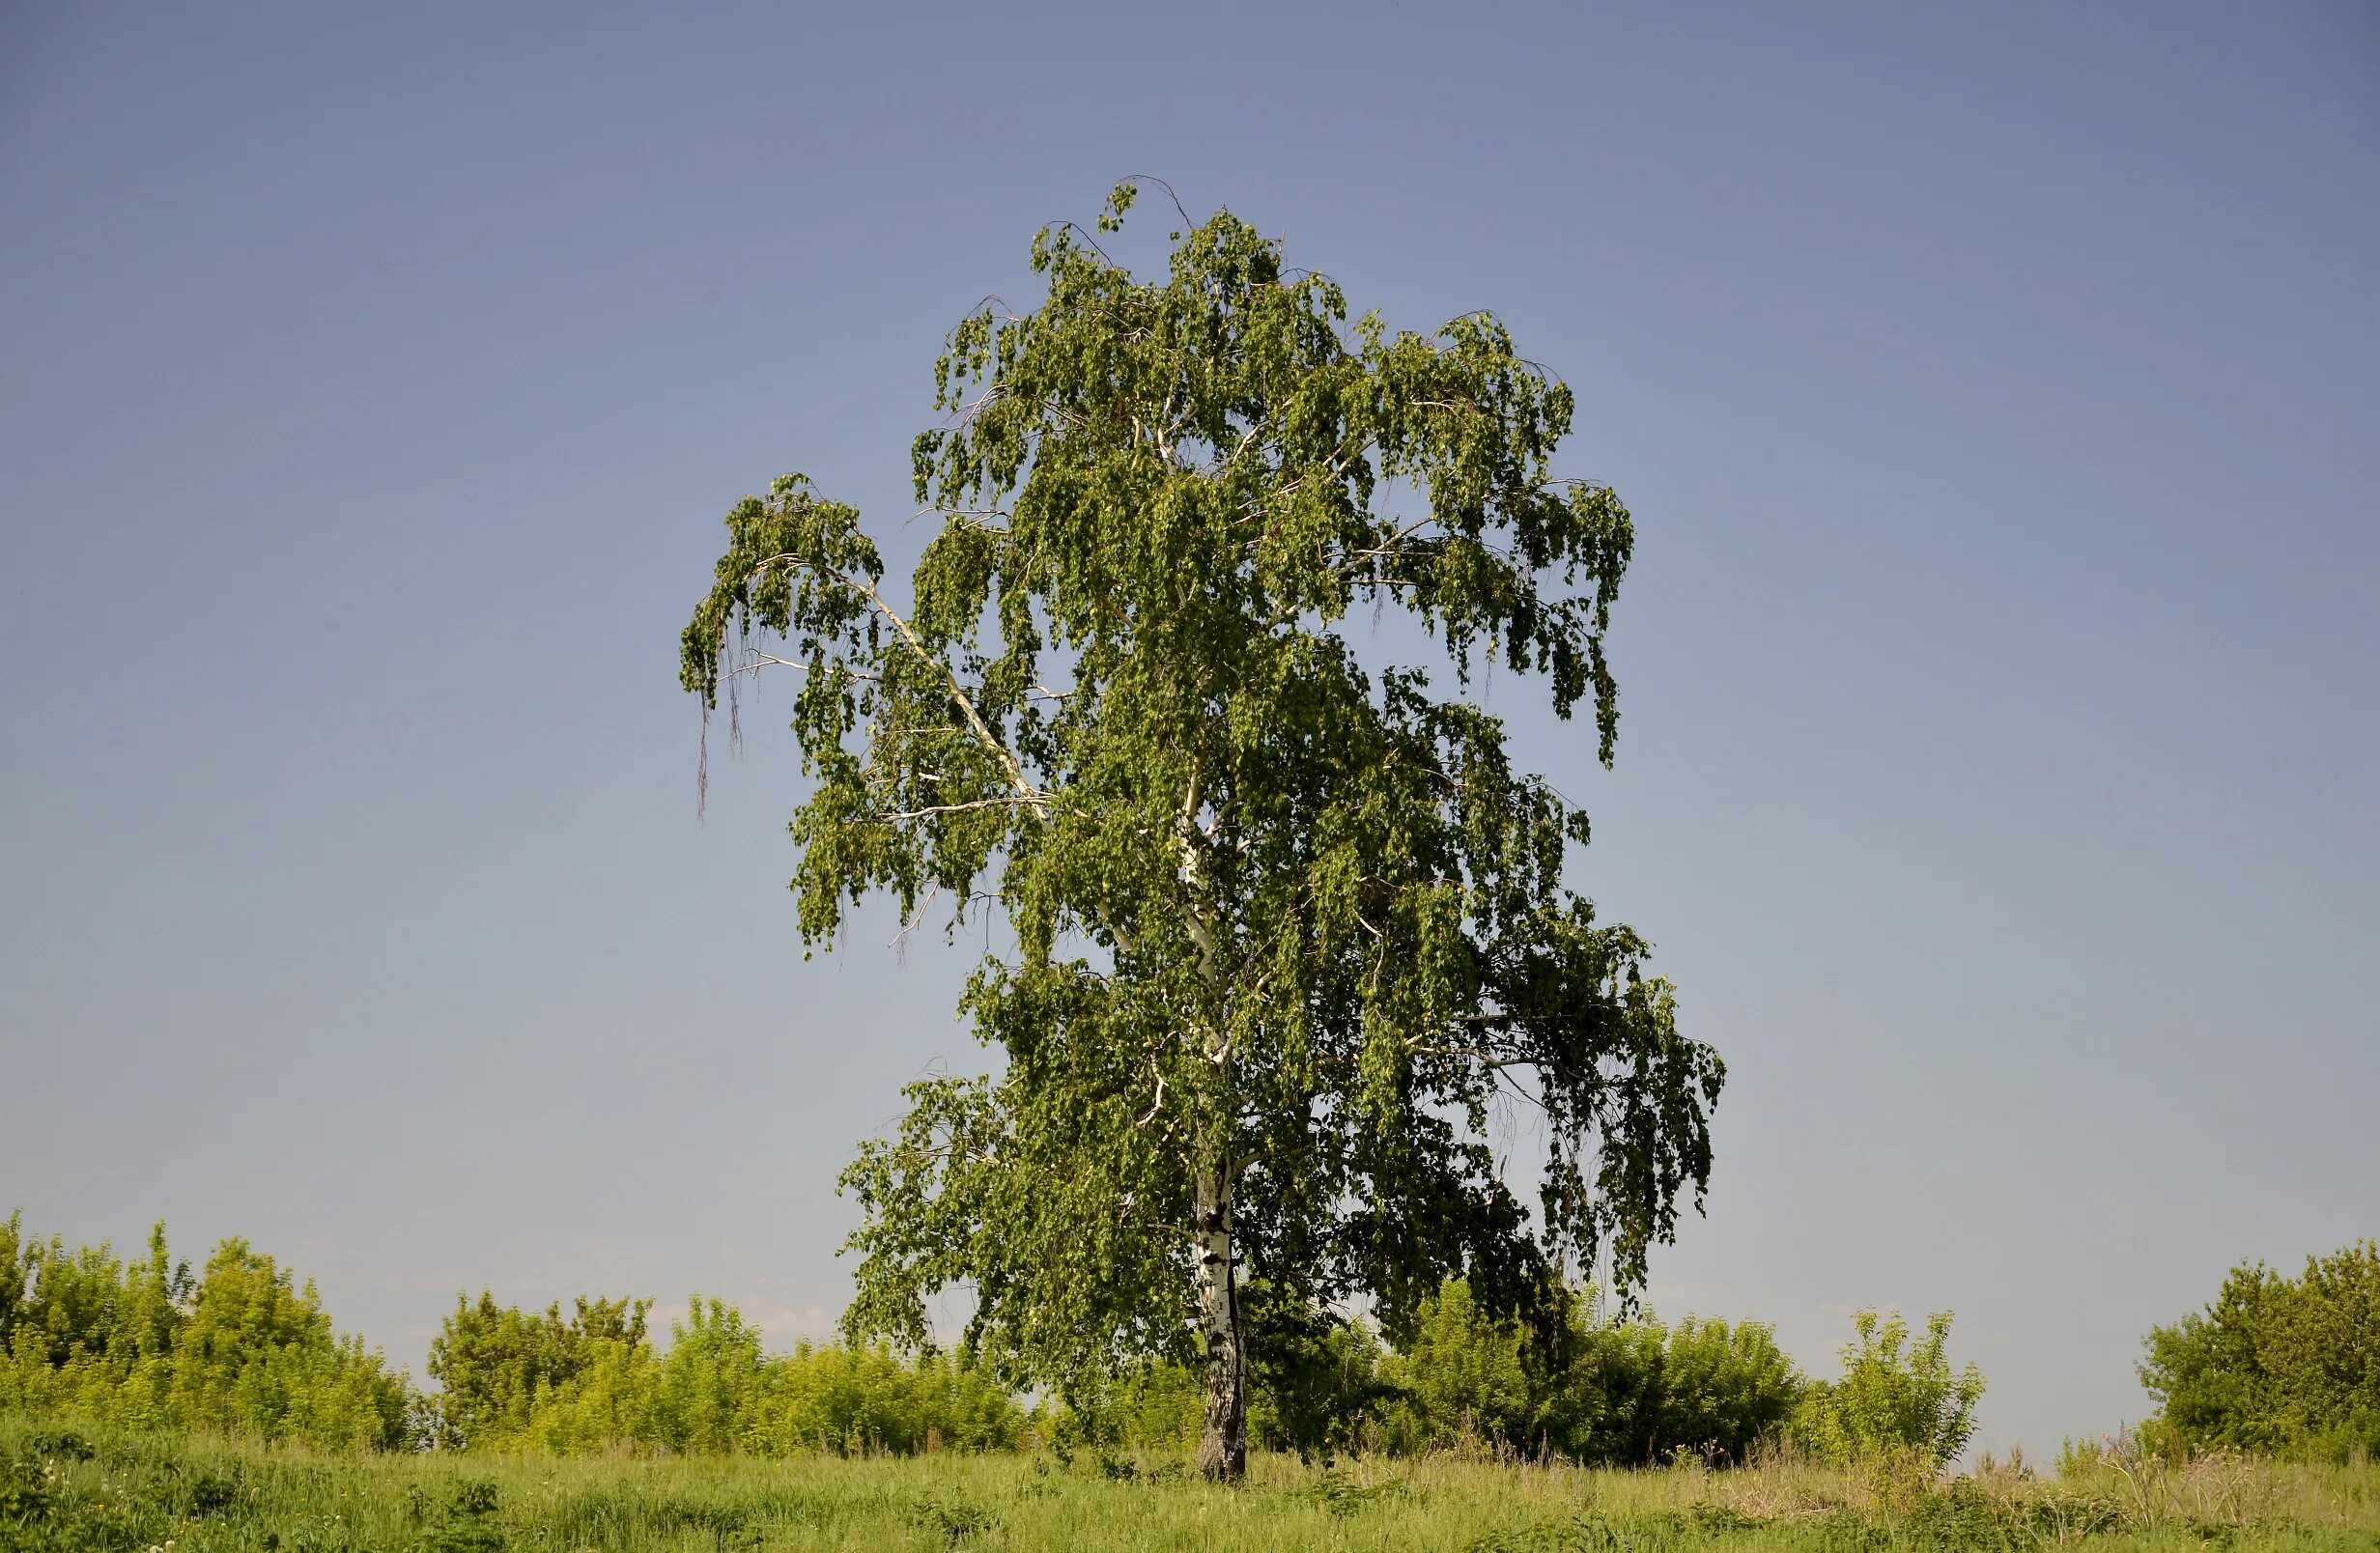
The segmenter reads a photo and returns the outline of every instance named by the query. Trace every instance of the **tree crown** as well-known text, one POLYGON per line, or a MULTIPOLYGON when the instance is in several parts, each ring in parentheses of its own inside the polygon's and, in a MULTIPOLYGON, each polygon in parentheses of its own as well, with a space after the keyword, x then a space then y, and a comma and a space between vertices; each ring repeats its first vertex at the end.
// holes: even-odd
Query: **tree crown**
POLYGON ((1232 1194, 1248 1257, 1270 1286, 1307 1299, 1371 1293, 1392 1329, 1451 1271, 1501 1307, 1544 1295, 1561 1258, 1608 1257, 1622 1292, 1641 1282, 1648 1246, 1671 1232, 1679 1193, 1706 1183, 1718 1059, 1676 1032, 1669 987, 1639 973, 1646 945, 1564 888, 1565 850, 1588 826, 1544 779, 1511 770, 1502 724, 1467 697, 1487 662, 1542 679, 1559 715, 1589 702, 1606 763, 1618 720, 1603 635, 1632 544, 1631 518, 1611 490, 1552 471, 1573 398, 1483 312, 1424 336, 1355 319, 1327 276, 1284 268, 1280 246, 1226 212, 1176 233, 1166 278, 1143 283, 1102 250, 1134 200, 1120 187, 1094 231, 1047 228, 1031 250, 1048 296, 1022 317, 990 299, 954 328, 935 378, 944 423, 914 443, 917 499, 941 519, 900 614, 857 513, 789 475, 728 514, 729 546, 683 640, 683 680, 710 705, 744 674, 785 664, 802 673, 792 720, 814 788, 794 819, 801 928, 811 945, 832 943, 847 904, 883 888, 913 922, 932 898, 1002 913, 1017 950, 978 970, 965 1008, 1007 1060, 997 1078, 925 1080, 897 1137, 867 1144, 845 1179, 868 1211, 854 1326, 922 1340, 924 1293, 954 1281, 975 1285, 978 1333, 1045 1376, 1125 1350, 1175 1350, 1191 1193, 1210 1177, 1232 1194), (1540 1229, 1503 1185, 1486 1123, 1500 1092, 1542 1106, 1548 1142, 1540 1229), (1427 631, 1438 662, 1367 667, 1341 630, 1359 604, 1427 631))

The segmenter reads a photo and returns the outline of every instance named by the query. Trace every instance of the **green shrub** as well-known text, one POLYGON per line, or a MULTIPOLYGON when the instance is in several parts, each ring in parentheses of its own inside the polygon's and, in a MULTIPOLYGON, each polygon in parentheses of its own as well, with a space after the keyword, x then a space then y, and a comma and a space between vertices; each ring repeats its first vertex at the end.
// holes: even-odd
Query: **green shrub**
POLYGON ((1076 1383, 1053 1421, 1052 1442, 1063 1454, 1082 1445, 1100 1451, 1115 1447, 1157 1451, 1186 1449, 1198 1440, 1204 1418, 1204 1374, 1187 1363, 1145 1359, 1102 1379, 1089 1379, 1076 1383))
POLYGON ((803 1343, 779 1363, 780 1377, 779 1423, 782 1451, 821 1448, 848 1453, 879 1450, 907 1454, 938 1447, 969 1452, 1009 1449, 1025 1443, 1031 1422, 1015 1396, 989 1371, 961 1355, 938 1350, 905 1358, 884 1347, 803 1343))
MULTIPOLYGON (((335 1334, 315 1291, 237 1238, 222 1243, 198 1277, 169 1257, 161 1227, 144 1257, 127 1264, 109 1250, 26 1240, 14 1216, 0 1224, 0 1413, 151 1429, 191 1429, 342 1450, 422 1446, 481 1453, 755 1454, 974 1452, 1017 1448, 1037 1434, 1063 1448, 1182 1450, 1198 1437, 1204 1410, 1204 1371, 1180 1361, 1140 1365, 1087 1390, 1052 1414, 1032 1413, 999 1376, 965 1354, 804 1342, 776 1355, 731 1304, 696 1297, 661 1343, 647 1330, 648 1299, 582 1299, 534 1312, 459 1296, 431 1346, 426 1395, 355 1339, 335 1334)), ((1734 1462, 1789 1417, 1805 1387, 1768 1328, 1752 1322, 1602 1320, 1590 1294, 1566 1294, 1541 1330, 1495 1318, 1459 1279, 1424 1303, 1397 1351, 1367 1321, 1271 1298, 1260 1282, 1242 1290, 1259 1343, 1249 1421, 1253 1445, 1319 1459, 1361 1448, 1403 1453, 1459 1444, 1629 1466, 1686 1455, 1734 1462)))
POLYGON ((1382 1442, 1405 1451, 1473 1441, 1525 1454, 1547 1453, 1593 1464, 1638 1465, 1690 1455, 1724 1462, 1741 1461, 1756 1442, 1780 1430, 1802 1395, 1805 1384, 1766 1325, 1688 1318, 1670 1328, 1650 1315, 1627 1321, 1604 1321, 1589 1294, 1564 1301, 1561 1331, 1540 1334, 1490 1316, 1461 1281, 1453 1281, 1423 1306, 1411 1339, 1382 1369, 1396 1398, 1383 1409, 1382 1442))
POLYGON ((1371 1323, 1329 1312, 1261 1298, 1252 1313, 1256 1335, 1249 1425, 1251 1440, 1260 1449, 1294 1453, 1309 1460, 1327 1459, 1355 1449, 1374 1432, 1381 1409, 1397 1393, 1385 1374, 1388 1351, 1371 1323))
POLYGON ((336 1335, 310 1281, 300 1289, 274 1261, 235 1237, 220 1244, 198 1278, 169 1258, 162 1225, 152 1233, 147 1258, 127 1265, 105 1245, 66 1250, 61 1240, 27 1241, 14 1214, 0 1231, 0 1410, 38 1416, 80 1417, 127 1426, 201 1429, 335 1450, 398 1448, 409 1442, 412 1403, 410 1383, 357 1339, 336 1335))
POLYGON ((565 1320, 557 1304, 537 1314, 498 1306, 485 1290, 475 1305, 461 1295, 432 1344, 427 1369, 441 1388, 430 1408, 432 1439, 449 1449, 526 1441, 540 1406, 559 1394, 582 1386, 604 1361, 643 1344, 649 1301, 578 1299, 573 1315, 565 1320))
POLYGON ((2213 1304, 2170 1326, 2151 1330, 2140 1378, 2163 1406, 2156 1423, 2184 1450, 2225 1448, 2262 1454, 2342 1460, 2357 1453, 2380 1454, 2380 1244, 2362 1240, 2326 1257, 2309 1257, 2301 1278, 2286 1279, 2257 1263, 2240 1265, 2227 1276, 2213 1304))
POLYGON ((1908 1325, 1897 1312, 1882 1318, 1873 1308, 1855 1315, 1856 1339, 1841 1349, 1842 1377, 1811 1386, 1794 1419, 1792 1432, 1799 1446, 1820 1459, 1837 1465, 1879 1461, 1905 1454, 1937 1471, 1955 1458, 1972 1436, 1975 1409, 1986 1386, 1975 1365, 1954 1373, 1945 1355, 1952 1314, 1940 1312, 1929 1318, 1924 1339, 1912 1347, 1908 1325))
MULTIPOLYGON (((1357 1448, 1375 1433, 1381 1407, 1396 1393, 1383 1374, 1389 1352, 1369 1321, 1278 1298, 1261 1282, 1251 1282, 1240 1288, 1243 1317, 1253 1335, 1248 1423, 1250 1441, 1257 1449, 1295 1454, 1307 1459, 1326 1459, 1357 1448)), ((1134 1364, 1107 1380, 1079 1385, 1051 1423, 1056 1445, 1168 1451, 1195 1445, 1203 1426, 1205 1380, 1203 1367, 1176 1359, 1134 1364)))
POLYGON ((1536 1446, 1554 1423, 1555 1386, 1537 1363, 1530 1335, 1518 1322, 1492 1316, 1464 1281, 1454 1280, 1421 1304, 1410 1335, 1386 1367, 1399 1399, 1388 1427, 1391 1444, 1408 1451, 1476 1441, 1523 1450, 1536 1446))
POLYGON ((948 1353, 931 1352, 907 1359, 882 1348, 799 1343, 790 1354, 768 1355, 760 1332, 724 1301, 694 1297, 665 1350, 645 1335, 646 1301, 579 1299, 569 1319, 553 1305, 541 1314, 497 1307, 485 1293, 476 1304, 461 1299, 433 1345, 430 1373, 445 1387, 435 1407, 440 1442, 459 1449, 582 1454, 625 1446, 667 1453, 786 1455, 814 1451, 840 1453, 1002 1449, 1022 1443, 1029 1420, 1013 1395, 987 1372, 948 1353))
MULTIPOLYGON (((1730 1462, 1742 1462, 1757 1443, 1780 1433, 1806 1389, 1799 1371, 1775 1341, 1771 1327, 1750 1321, 1698 1320, 1690 1316, 1666 1331, 1658 1349, 1658 1402, 1650 1408, 1638 1403, 1638 1416, 1658 1420, 1657 1427, 1632 1437, 1601 1458, 1617 1463, 1667 1458, 1683 1451, 1730 1462)), ((1660 1332, 1657 1324, 1645 1323, 1650 1332, 1660 1332)))

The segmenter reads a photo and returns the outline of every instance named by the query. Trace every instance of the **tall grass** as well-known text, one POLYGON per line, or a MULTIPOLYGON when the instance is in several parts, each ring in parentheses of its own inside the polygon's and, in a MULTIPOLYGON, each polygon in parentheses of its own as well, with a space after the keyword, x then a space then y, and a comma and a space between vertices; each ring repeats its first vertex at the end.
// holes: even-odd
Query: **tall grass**
POLYGON ((0 1419, 0 1545, 14 1553, 91 1549, 192 1553, 527 1553, 799 1549, 1199 1549, 1204 1553, 1398 1548, 1468 1553, 1538 1553, 1542 1550, 2122 1548, 2370 1549, 2380 1539, 2380 1473, 2369 1467, 2273 1466, 2224 1456, 2181 1468, 2145 1502, 2097 1468, 2069 1482, 2003 1468, 1941 1482, 1770 1458, 1721 1473, 1691 1466, 1645 1471, 1563 1467, 1449 1454, 1318 1469, 1277 1454, 1258 1457, 1242 1489, 1201 1484, 1170 1452, 1066 1466, 1043 1454, 650 1458, 310 1454, 295 1448, 106 1430, 77 1432, 0 1419))

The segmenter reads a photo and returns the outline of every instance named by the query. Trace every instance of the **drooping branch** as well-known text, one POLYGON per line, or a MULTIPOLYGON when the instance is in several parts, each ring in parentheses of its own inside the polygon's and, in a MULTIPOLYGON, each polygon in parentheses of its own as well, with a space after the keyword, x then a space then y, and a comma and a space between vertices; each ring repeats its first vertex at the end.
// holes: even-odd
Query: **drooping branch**
MULTIPOLYGON (((1020 799, 1033 805, 1046 805, 1052 797, 1027 780, 1016 757, 994 733, 949 665, 930 650, 909 622, 888 605, 872 582, 838 572, 825 571, 825 576, 860 594, 893 629, 921 664, 940 673, 949 696, 967 720, 977 739, 992 754, 1020 799)), ((800 557, 786 556, 779 558, 798 562, 800 557)))

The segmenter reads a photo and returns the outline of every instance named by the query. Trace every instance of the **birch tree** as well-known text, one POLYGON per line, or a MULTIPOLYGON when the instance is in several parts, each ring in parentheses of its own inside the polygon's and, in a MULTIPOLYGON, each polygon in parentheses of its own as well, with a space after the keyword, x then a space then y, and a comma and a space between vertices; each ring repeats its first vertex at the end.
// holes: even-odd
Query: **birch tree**
POLYGON ((683 637, 683 683, 710 708, 756 672, 795 676, 792 722, 811 786, 791 822, 800 933, 811 948, 832 946, 856 902, 886 891, 910 924, 1000 922, 1002 949, 977 967, 959 1010, 1000 1058, 992 1073, 921 1079, 896 1130, 863 1145, 841 1181, 864 1210, 850 1331, 921 1344, 938 1290, 972 1292, 970 1340, 1016 1380, 1080 1396, 1136 1356, 1204 1363, 1203 1474, 1229 1481, 1243 1473, 1253 1343, 1248 1284, 1309 1311, 1367 1302, 1392 1333, 1451 1274, 1495 1310, 1524 1312, 1581 1265, 1630 1290, 1688 1195, 1700 1208, 1722 1062, 1676 1028, 1671 986, 1643 973, 1647 944, 1570 889, 1564 865, 1589 826, 1545 778, 1513 769, 1504 725, 1477 703, 1486 671, 1591 721, 1596 758, 1610 762, 1618 716, 1604 635, 1632 544, 1631 517, 1612 490, 1555 469, 1573 397, 1486 312, 1397 333, 1228 212, 1179 224, 1163 279, 1141 280, 1103 250, 1135 200, 1125 184, 1093 228, 1044 228, 1031 249, 1047 296, 1021 316, 992 298, 957 325, 935 370, 937 425, 913 444, 916 498, 938 524, 901 599, 855 511, 790 474, 727 514, 727 549, 683 637), (1525 1106, 1545 1144, 1534 1211, 1506 1183, 1490 1113, 1525 1106))

